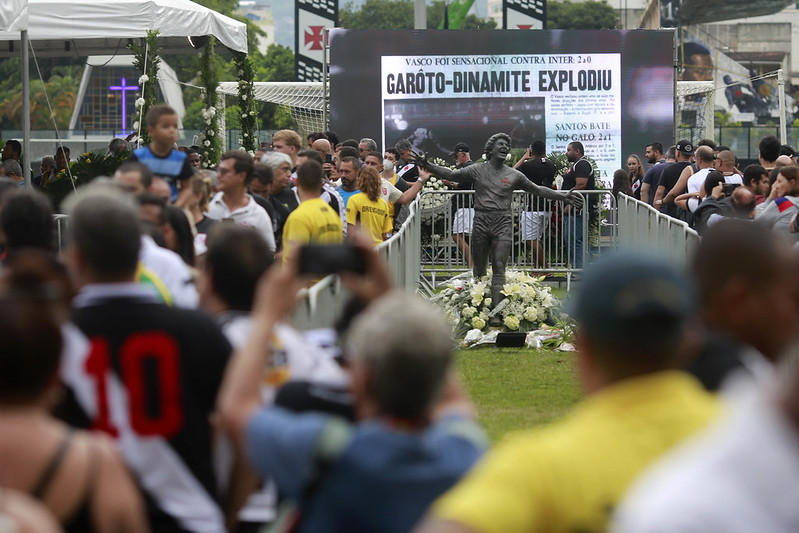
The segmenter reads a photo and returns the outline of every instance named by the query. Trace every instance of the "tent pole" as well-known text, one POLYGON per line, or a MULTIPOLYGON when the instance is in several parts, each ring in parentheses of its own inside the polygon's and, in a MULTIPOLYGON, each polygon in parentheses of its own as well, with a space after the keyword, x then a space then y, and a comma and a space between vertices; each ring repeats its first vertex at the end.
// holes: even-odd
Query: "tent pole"
POLYGON ((778 69, 777 73, 778 83, 778 96, 780 120, 780 140, 782 144, 787 144, 786 112, 785 97, 785 79, 783 69, 778 69))
POLYGON ((24 182, 27 189, 32 189, 31 174, 31 164, 30 141, 31 134, 30 113, 30 91, 29 66, 29 39, 27 30, 21 30, 21 58, 22 80, 23 105, 22 116, 23 137, 22 148, 22 162, 24 182))

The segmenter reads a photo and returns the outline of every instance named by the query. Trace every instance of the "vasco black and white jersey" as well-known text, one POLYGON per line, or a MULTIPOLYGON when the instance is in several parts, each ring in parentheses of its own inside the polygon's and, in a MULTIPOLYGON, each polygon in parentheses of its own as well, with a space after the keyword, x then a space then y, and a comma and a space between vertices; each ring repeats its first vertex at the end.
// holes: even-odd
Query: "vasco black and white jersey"
POLYGON ((71 351, 62 363, 61 375, 68 393, 58 413, 68 423, 74 426, 102 431, 114 437, 126 462, 135 475, 147 502, 151 526, 154 532, 221 533, 225 531, 223 514, 217 500, 217 487, 212 458, 212 429, 209 422, 230 352, 230 345, 210 317, 199 312, 168 307, 155 301, 147 289, 137 284, 92 285, 84 288, 75 300, 74 322, 88 341, 88 349, 71 351))

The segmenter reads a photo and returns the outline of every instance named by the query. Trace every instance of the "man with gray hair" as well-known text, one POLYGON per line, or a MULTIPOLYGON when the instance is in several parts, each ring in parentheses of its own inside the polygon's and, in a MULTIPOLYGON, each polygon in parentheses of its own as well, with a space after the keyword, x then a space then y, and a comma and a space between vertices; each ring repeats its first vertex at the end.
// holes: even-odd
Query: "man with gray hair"
POLYGON ((293 190, 292 177, 292 166, 293 162, 290 156, 281 152, 274 151, 265 153, 262 158, 261 162, 271 167, 273 172, 273 181, 270 192, 270 198, 284 206, 290 212, 297 208, 299 204, 299 199, 293 190))
MULTIPOLYGON (((492 306, 496 306, 504 297, 502 293, 505 282, 505 270, 512 243, 513 222, 511 208, 513 190, 521 189, 544 198, 562 201, 569 205, 575 204, 579 207, 580 199, 569 191, 563 192, 536 185, 520 172, 503 164, 510 150, 510 137, 504 133, 498 133, 491 136, 486 143, 484 150, 487 161, 459 169, 453 170, 433 164, 423 157, 416 157, 417 164, 440 178, 458 182, 465 181, 475 182, 475 214, 473 222, 471 245, 474 278, 486 276, 489 254, 493 269, 491 285, 492 306)), ((501 325, 500 319, 498 313, 491 318, 492 325, 501 325)))
POLYGON ((359 142, 359 158, 363 161, 369 152, 377 151, 377 144, 373 139, 364 137, 359 142))
POLYGON ((6 177, 16 182, 19 187, 24 187, 24 178, 22 168, 19 162, 13 159, 6 159, 0 167, 0 177, 6 177))
POLYGON ((411 183, 415 182, 419 176, 418 169, 414 161, 414 154, 411 143, 406 139, 402 139, 396 143, 394 147, 399 153, 399 160, 397 163, 395 170, 398 178, 403 178, 406 182, 411 183))
MULTIPOLYGON (((408 532, 433 500, 454 484, 477 461, 485 446, 484 436, 473 420, 473 409, 453 377, 453 343, 449 327, 438 309, 412 295, 400 292, 385 294, 362 313, 351 328, 346 343, 351 366, 353 396, 360 422, 353 426, 336 417, 315 413, 295 413, 273 405, 262 410, 260 390, 263 370, 271 357, 269 348, 275 325, 293 307, 296 290, 302 285, 290 263, 288 269, 273 269, 261 284, 253 317, 254 327, 247 347, 230 362, 219 401, 223 424, 247 454, 256 471, 274 480, 280 492, 303 509, 300 530, 340 532, 357 531, 408 532)), ((367 264, 381 261, 369 248, 367 264)))
POLYGON ((146 495, 151 530, 206 533, 226 531, 224 516, 216 497, 218 486, 214 467, 211 420, 214 413, 214 402, 230 352, 230 345, 209 316, 196 310, 173 308, 159 302, 149 288, 134 281, 139 264, 140 230, 138 213, 133 198, 108 185, 91 185, 82 190, 80 197, 73 196, 66 205, 70 220, 65 256, 73 282, 79 291, 73 302, 75 324, 90 342, 87 350, 69 350, 61 367, 61 379, 67 389, 58 412, 67 423, 75 427, 102 431, 114 438, 123 457, 146 495))
POLYGON ((41 161, 40 166, 40 174, 32 178, 33 187, 37 189, 42 189, 53 176, 55 168, 55 159, 51 156, 44 156, 41 161))

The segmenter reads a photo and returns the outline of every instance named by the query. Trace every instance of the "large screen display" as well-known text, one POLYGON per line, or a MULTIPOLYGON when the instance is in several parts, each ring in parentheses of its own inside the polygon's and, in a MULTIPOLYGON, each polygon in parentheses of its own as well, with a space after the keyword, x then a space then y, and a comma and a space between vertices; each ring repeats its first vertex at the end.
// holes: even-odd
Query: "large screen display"
POLYGON ((656 141, 667 146, 673 142, 673 101, 674 94, 673 31, 522 31, 518 30, 460 31, 359 31, 338 29, 331 31, 330 98, 331 127, 342 138, 372 137, 384 148, 407 138, 418 151, 449 160, 454 144, 464 142, 471 147, 472 159, 479 159, 487 137, 502 130, 510 135, 515 148, 525 148, 535 139, 545 140, 548 152, 564 152, 569 142, 582 141, 587 155, 597 162, 602 180, 609 183, 615 170, 623 167, 629 153, 643 154, 645 144, 656 141))

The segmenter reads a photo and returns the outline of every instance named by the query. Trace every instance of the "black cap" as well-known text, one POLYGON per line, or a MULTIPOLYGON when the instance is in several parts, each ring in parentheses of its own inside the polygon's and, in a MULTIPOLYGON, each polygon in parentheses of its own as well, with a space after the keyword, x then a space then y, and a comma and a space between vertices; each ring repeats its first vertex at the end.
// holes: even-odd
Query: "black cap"
POLYGON ((469 153, 470 151, 469 147, 464 142, 460 142, 455 145, 455 146, 451 155, 456 155, 456 154, 461 152, 465 153, 469 153))
POLYGON ((694 147, 690 141, 684 139, 677 142, 676 150, 683 153, 683 154, 690 155, 694 153, 694 147))
POLYGON ((789 145, 785 144, 780 147, 779 155, 788 155, 789 157, 793 157, 795 156, 795 152, 793 148, 789 145))

